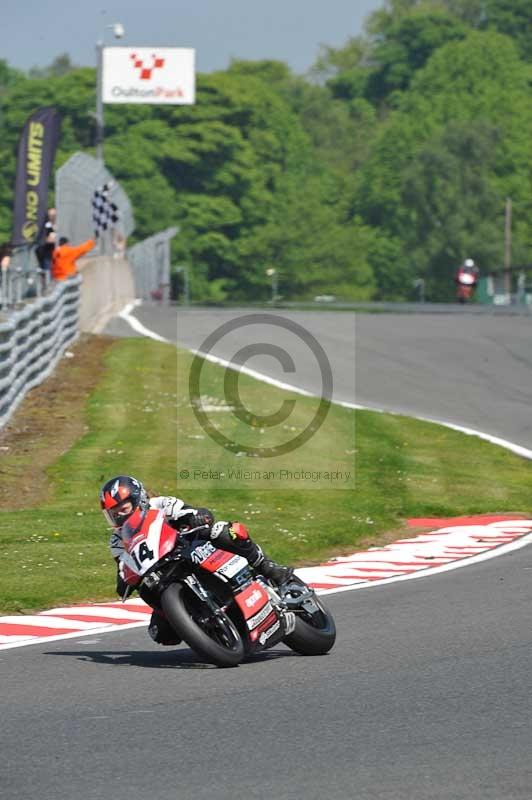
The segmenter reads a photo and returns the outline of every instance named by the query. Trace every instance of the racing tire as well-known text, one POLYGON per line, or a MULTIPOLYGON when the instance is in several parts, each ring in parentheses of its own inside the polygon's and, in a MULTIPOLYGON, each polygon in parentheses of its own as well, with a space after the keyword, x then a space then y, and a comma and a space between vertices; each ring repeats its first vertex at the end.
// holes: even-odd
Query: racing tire
POLYGON ((234 624, 225 613, 221 612, 215 616, 188 588, 180 584, 173 583, 165 589, 161 597, 161 606, 169 622, 180 638, 197 654, 208 662, 220 667, 235 667, 243 660, 245 653, 243 641, 234 624), (209 617, 207 624, 200 625, 198 621, 207 610, 209 617))
POLYGON ((336 627, 332 615, 318 598, 314 597, 313 601, 316 606, 316 612, 311 614, 306 611, 296 613, 295 630, 282 641, 291 649, 302 655, 323 655, 330 651, 336 641, 336 627))

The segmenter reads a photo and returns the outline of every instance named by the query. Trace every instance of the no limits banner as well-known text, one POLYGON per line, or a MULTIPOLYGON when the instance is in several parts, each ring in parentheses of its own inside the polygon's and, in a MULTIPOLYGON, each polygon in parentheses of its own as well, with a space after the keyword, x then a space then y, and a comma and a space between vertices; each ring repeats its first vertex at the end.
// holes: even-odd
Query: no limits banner
POLYGON ((60 133, 61 119, 58 110, 53 106, 37 108, 28 118, 21 133, 19 142, 15 190, 12 245, 16 247, 35 243, 43 227, 46 218, 48 189, 54 159, 60 133))

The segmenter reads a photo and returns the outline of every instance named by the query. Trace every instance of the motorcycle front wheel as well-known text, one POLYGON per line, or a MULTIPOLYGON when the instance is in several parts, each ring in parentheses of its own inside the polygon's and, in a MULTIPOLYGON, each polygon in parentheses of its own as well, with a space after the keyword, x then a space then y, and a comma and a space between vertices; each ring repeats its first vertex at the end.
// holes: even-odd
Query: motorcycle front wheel
POLYGON ((180 638, 203 659, 217 666, 230 667, 238 665, 245 656, 244 645, 236 627, 226 614, 220 610, 214 612, 185 586, 175 583, 167 587, 161 597, 161 606, 168 620, 180 638))

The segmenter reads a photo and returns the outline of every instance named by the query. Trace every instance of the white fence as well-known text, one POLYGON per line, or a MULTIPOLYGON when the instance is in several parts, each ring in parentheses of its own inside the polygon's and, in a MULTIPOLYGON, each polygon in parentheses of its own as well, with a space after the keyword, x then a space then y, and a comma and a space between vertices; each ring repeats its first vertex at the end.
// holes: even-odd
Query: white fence
POLYGON ((0 315, 0 428, 4 425, 28 391, 50 375, 67 346, 75 339, 78 333, 78 312, 80 297, 80 278, 78 276, 57 284, 49 295, 34 299, 20 310, 12 311, 3 321, 0 315))
POLYGON ((116 252, 123 256, 127 239, 134 229, 134 220, 130 200, 121 186, 101 162, 85 153, 77 152, 57 170, 55 182, 56 186, 57 224, 58 236, 67 236, 75 245, 95 236, 95 224, 93 218, 93 202, 95 190, 101 190, 104 185, 108 185, 108 201, 116 206, 118 220, 109 224, 106 231, 101 230, 97 248, 92 255, 110 255, 116 252))
POLYGON ((141 299, 151 300, 168 300, 170 292, 171 241, 178 231, 178 227, 171 227, 156 234, 144 240, 129 248, 127 256, 133 272, 137 297, 141 299))

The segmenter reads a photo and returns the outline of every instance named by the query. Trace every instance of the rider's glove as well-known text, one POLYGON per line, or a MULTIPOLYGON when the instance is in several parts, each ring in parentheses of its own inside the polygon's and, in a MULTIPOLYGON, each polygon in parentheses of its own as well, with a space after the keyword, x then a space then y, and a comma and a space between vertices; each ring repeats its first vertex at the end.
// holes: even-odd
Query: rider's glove
POLYGON ((214 521, 213 515, 208 509, 204 508, 199 508, 190 511, 194 516, 194 522, 195 526, 208 526, 209 528, 213 525, 214 521))
POLYGON ((217 539, 223 536, 226 544, 228 544, 232 541, 242 540, 242 542, 246 541, 250 541, 249 533, 246 527, 242 523, 227 521, 220 521, 215 523, 212 527, 210 535, 210 539, 217 539))
POLYGON ((169 496, 165 498, 163 505, 163 511, 167 519, 173 520, 177 520, 178 518, 183 516, 183 508, 184 504, 183 501, 177 498, 169 496))
POLYGON ((229 534, 231 526, 231 522, 225 521, 216 521, 212 526, 210 534, 210 539, 214 540, 218 538, 223 534, 229 534))
POLYGON ((120 568, 117 573, 116 586, 116 591, 119 597, 123 597, 124 594, 128 586, 127 582, 124 579, 121 573, 120 568))

